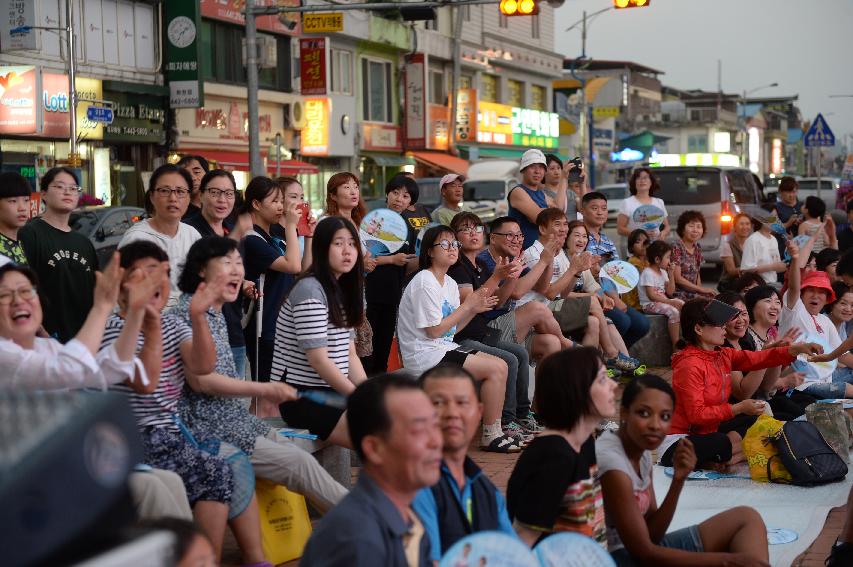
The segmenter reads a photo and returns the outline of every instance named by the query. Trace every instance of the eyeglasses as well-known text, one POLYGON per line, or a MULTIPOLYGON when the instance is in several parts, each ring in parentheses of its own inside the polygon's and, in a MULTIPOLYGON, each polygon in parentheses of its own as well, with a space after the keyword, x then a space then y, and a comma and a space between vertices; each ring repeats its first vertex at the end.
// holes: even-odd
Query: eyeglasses
POLYGON ((523 233, 502 233, 492 232, 491 235, 500 235, 505 237, 509 241, 513 241, 518 242, 523 241, 524 237, 523 233))
POLYGON ((465 234, 479 234, 484 232, 484 228, 481 224, 476 226, 467 226, 459 229, 455 232, 465 234))
POLYGON ((443 239, 439 242, 432 245, 435 246, 440 246, 442 249, 447 251, 451 249, 459 249, 460 245, 459 241, 454 240, 450 241, 446 239, 443 239))
POLYGON ((38 290, 34 287, 25 287, 9 291, 9 289, 0 291, 0 305, 10 305, 14 300, 15 295, 23 301, 31 301, 36 295, 38 290))
POLYGON ((69 185, 58 183, 52 183, 47 187, 52 188, 64 193, 78 193, 78 194, 82 192, 82 187, 78 185, 69 185))
POLYGON ((176 196, 179 199, 187 198, 189 194, 188 190, 182 188, 160 187, 153 190, 155 194, 162 197, 167 198, 172 195, 176 196))
POLYGON ((206 191, 212 198, 217 199, 223 197, 227 200, 231 200, 235 198, 236 192, 233 190, 207 189, 206 191))

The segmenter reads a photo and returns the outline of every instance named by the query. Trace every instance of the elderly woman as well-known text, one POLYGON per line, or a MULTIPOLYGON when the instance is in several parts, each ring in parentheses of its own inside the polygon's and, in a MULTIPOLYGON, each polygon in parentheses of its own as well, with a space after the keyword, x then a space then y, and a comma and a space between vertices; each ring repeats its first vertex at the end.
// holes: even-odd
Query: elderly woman
POLYGON ((688 210, 681 214, 678 220, 676 231, 679 237, 673 244, 671 259, 674 268, 676 288, 674 296, 685 301, 697 297, 714 297, 717 292, 702 286, 700 271, 703 260, 700 241, 706 230, 705 220, 701 212, 693 210, 688 210))

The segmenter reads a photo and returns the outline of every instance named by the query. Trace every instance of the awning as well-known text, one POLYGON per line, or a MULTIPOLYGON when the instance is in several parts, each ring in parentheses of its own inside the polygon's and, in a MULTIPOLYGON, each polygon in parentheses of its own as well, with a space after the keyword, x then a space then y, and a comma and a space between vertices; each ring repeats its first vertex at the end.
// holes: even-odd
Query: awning
POLYGON ((370 159, 379 166, 384 167, 400 167, 408 165, 414 165, 414 160, 411 156, 393 155, 384 155, 362 152, 362 157, 370 159))
MULTIPOLYGON (((218 150, 196 149, 181 149, 178 153, 184 155, 201 155, 209 161, 216 161, 216 166, 222 169, 249 171, 249 152, 218 150)), ((312 164, 296 160, 282 160, 280 170, 281 176, 289 176, 313 174, 319 173, 318 167, 312 164)), ((267 160, 267 172, 270 176, 276 174, 275 160, 267 160)), ((266 155, 267 151, 261 150, 262 158, 266 155)))
POLYGON ((429 151, 415 151, 411 153, 414 159, 426 165, 434 168, 443 170, 449 173, 455 173, 467 176, 469 164, 467 160, 443 152, 429 151))
POLYGON ((649 149, 660 143, 664 142, 670 139, 670 137, 655 134, 649 130, 645 130, 645 131, 622 138, 619 140, 618 145, 620 149, 630 148, 642 150, 644 147, 649 149))

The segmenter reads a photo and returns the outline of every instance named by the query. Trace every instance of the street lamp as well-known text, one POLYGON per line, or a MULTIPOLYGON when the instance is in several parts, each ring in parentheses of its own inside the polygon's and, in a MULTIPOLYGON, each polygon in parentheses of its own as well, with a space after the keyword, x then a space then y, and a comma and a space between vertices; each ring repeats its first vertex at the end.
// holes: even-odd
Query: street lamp
POLYGON ((746 116, 746 104, 748 95, 767 88, 774 88, 779 86, 779 82, 774 82, 769 84, 761 86, 748 90, 744 90, 741 102, 742 106, 741 118, 742 124, 743 134, 741 149, 743 164, 746 165, 748 160, 747 147, 747 142, 748 132, 746 116))

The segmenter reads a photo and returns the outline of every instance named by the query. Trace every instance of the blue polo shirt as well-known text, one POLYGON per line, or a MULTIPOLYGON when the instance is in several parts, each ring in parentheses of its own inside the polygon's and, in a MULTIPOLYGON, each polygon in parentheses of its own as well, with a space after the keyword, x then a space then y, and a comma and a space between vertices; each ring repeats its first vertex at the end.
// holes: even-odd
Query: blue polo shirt
MULTIPOLYGON (((467 530, 471 533, 477 531, 476 527, 482 522, 489 523, 497 523, 496 529, 513 537, 517 537, 508 516, 505 498, 470 458, 466 457, 464 468, 465 482, 461 490, 444 462, 442 462, 439 484, 452 493, 456 503, 464 513, 467 521, 467 530), (494 494, 494 503, 496 507, 496 518, 485 519, 476 517, 475 510, 491 508, 473 500, 474 488, 478 483, 485 493, 494 494)), ((430 554, 432 559, 436 561, 441 560, 442 548, 449 549, 456 541, 442 541, 441 535, 443 530, 439 519, 450 515, 447 510, 440 510, 432 488, 420 489, 413 501, 412 507, 422 522, 431 544, 430 554)), ((446 501, 442 506, 447 506, 446 501)))
POLYGON ((589 240, 586 250, 593 254, 601 256, 609 254, 611 255, 611 260, 616 260, 620 259, 619 253, 615 244, 602 230, 599 234, 599 238, 596 239, 595 235, 591 232, 589 232, 589 240))

